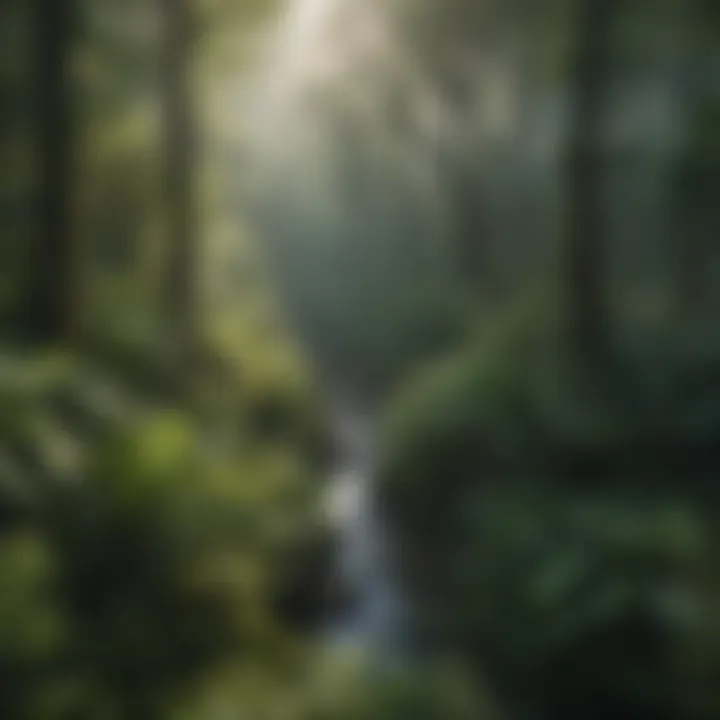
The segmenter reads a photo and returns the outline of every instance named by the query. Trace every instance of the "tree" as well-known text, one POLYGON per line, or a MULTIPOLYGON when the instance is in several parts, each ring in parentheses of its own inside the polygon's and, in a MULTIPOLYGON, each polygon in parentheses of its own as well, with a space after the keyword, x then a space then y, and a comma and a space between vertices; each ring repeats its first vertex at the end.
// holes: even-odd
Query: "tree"
POLYGON ((579 0, 575 24, 575 49, 572 63, 570 140, 567 170, 568 216, 566 255, 566 298, 570 341, 581 362, 596 365, 608 357, 608 321, 604 295, 605 239, 601 161, 603 122, 608 101, 608 76, 611 38, 618 5, 615 0, 579 0))
POLYGON ((676 214, 677 223, 675 245, 678 302, 681 321, 693 323, 699 318, 708 317, 713 311, 710 291, 717 264, 717 253, 715 249, 720 225, 720 215, 716 201, 720 175, 718 159, 720 143, 719 125, 720 107, 706 101, 695 113, 692 139, 676 169, 676 214))
POLYGON ((689 116, 689 131, 674 168, 674 237, 673 242, 678 319, 681 324, 695 326, 698 320, 713 319, 713 283, 718 264, 717 239, 720 226, 720 213, 717 208, 717 193, 720 185, 720 101, 716 89, 715 71, 720 22, 720 13, 714 4, 700 0, 688 4, 685 16, 683 55, 680 66, 681 83, 678 91, 689 116))
POLYGON ((190 350, 194 333, 197 309, 197 288, 195 275, 197 267, 197 219, 194 202, 193 180, 195 139, 190 83, 190 54, 193 38, 193 18, 188 0, 162 0, 166 33, 164 53, 166 179, 169 244, 166 292, 168 315, 183 352, 190 350))
POLYGON ((21 311, 23 334, 47 342, 60 342, 69 340, 74 333, 73 300, 74 292, 72 223, 73 173, 72 80, 69 67, 74 38, 74 29, 77 9, 73 0, 39 0, 37 18, 36 80, 37 86, 37 122, 36 126, 38 170, 37 207, 37 227, 35 241, 28 259, 21 311))

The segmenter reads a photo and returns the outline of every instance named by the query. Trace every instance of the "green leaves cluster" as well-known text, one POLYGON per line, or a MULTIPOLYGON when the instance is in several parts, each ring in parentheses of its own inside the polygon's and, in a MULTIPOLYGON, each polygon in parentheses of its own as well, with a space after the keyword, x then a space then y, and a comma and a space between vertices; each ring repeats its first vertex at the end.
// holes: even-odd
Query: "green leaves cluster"
POLYGON ((0 395, 5 413, 0 438, 3 465, 0 469, 0 560, 4 589, 0 610, 3 716, 10 718, 106 717, 110 718, 173 717, 178 703, 222 666, 242 659, 269 670, 284 662, 292 647, 281 631, 283 621, 275 611, 275 595, 282 585, 285 557, 312 542, 320 526, 314 512, 312 461, 296 447, 283 452, 275 444, 243 438, 242 425, 224 426, 231 437, 217 441, 217 426, 189 411, 139 395, 87 361, 4 359, 0 395))

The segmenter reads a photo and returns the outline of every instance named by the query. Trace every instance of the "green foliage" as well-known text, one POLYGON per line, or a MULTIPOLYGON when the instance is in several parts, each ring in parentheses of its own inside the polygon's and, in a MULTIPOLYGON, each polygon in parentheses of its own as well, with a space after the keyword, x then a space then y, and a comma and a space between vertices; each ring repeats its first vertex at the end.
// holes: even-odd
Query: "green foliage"
POLYGON ((66 629, 63 618, 52 598, 52 586, 54 571, 52 552, 43 539, 28 531, 18 531, 0 536, 0 572, 3 578, 3 590, 0 605, 0 707, 5 717, 47 718, 57 702, 62 710, 63 678, 54 677, 53 668, 66 649, 66 629))
POLYGON ((484 335, 468 349, 451 356, 410 379, 390 406, 381 439, 384 444, 381 454, 383 482, 389 497, 399 496, 393 504, 401 513, 413 503, 420 503, 432 513, 435 503, 452 503, 457 499, 454 490, 479 477, 489 483, 502 480, 494 474, 502 468, 505 475, 516 458, 534 451, 536 456, 543 448, 544 429, 540 410, 534 402, 537 388, 536 375, 550 369, 551 360, 558 357, 558 347, 542 338, 545 321, 541 304, 532 313, 513 311, 488 320, 479 334, 484 335))
MULTIPOLYGON (((298 39, 297 85, 267 73, 281 112, 261 114, 264 167, 251 165, 243 125, 252 108, 239 104, 238 70, 248 68, 259 23, 272 19, 278 3, 255 0, 196 0, 192 69, 198 123, 197 164, 187 182, 197 186, 197 344, 186 354, 163 313, 168 257, 178 239, 168 232, 168 204, 162 177, 158 64, 165 31, 155 1, 84 0, 71 63, 74 169, 66 184, 73 203, 72 275, 78 346, 73 354, 0 354, 0 716, 9 720, 471 720, 500 717, 483 686, 486 671, 508 705, 558 718, 674 718, 712 720, 720 716, 720 588, 715 503, 720 427, 716 326, 718 98, 688 90, 686 141, 678 154, 626 147, 608 160, 609 184, 624 202, 607 197, 607 265, 632 288, 614 304, 627 321, 615 395, 599 393, 570 363, 552 320, 567 309, 534 291, 536 276, 557 241, 554 169, 534 167, 547 105, 553 113, 568 63, 574 0, 356 2, 357 14, 298 39), (304 640, 323 612, 332 540, 317 508, 318 474, 331 449, 321 394, 291 336, 298 336, 322 361, 321 381, 330 387, 337 376, 379 396, 408 378, 382 435, 382 491, 406 552, 400 571, 432 633, 464 655, 462 669, 433 666, 398 669, 347 663, 304 640), (506 67, 519 68, 520 108, 517 136, 503 130, 487 144, 485 90, 506 67), (650 337, 649 324, 668 324, 669 283, 677 281, 681 308, 660 337, 650 337), (677 216, 666 262, 660 249, 664 199, 677 216), (245 215, 254 183, 264 188, 253 234, 245 215), (313 58, 321 68, 348 67, 347 74, 315 76, 313 58), (644 230, 638 197, 658 224, 644 230), (295 96, 311 110, 283 113, 295 96), (281 282, 265 271, 272 254, 281 282), (323 41, 338 54, 329 64, 323 41)), ((4 341, 30 333, 17 318, 24 282, 42 266, 30 243, 36 222, 38 96, 31 77, 40 34, 32 3, 10 0, 0 6, 0 151, 0 327, 4 341)), ((613 64, 618 75, 658 77, 716 62, 713 0, 688 2, 628 3, 613 33, 613 64)), ((644 138, 652 107, 636 132, 644 138)))
POLYGON ((499 720, 502 716, 494 706, 490 696, 457 665, 437 662, 427 666, 397 667, 378 666, 361 655, 341 654, 308 656, 308 663, 300 676, 282 681, 255 674, 246 668, 239 668, 221 679, 215 690, 188 707, 179 720, 209 719, 225 717, 235 720, 246 717, 263 717, 269 720, 346 720, 403 720, 408 717, 423 720, 499 720))
POLYGON ((407 547, 401 571, 424 611, 426 630, 463 647, 473 663, 487 664, 506 698, 523 706, 539 708, 553 717, 573 717, 593 707, 598 716, 710 717, 711 699, 700 709, 694 697, 713 697, 713 657, 697 645, 699 635, 715 632, 718 572, 707 570, 719 547, 711 528, 716 516, 711 503, 718 466, 717 440, 720 419, 705 400, 717 388, 714 373, 700 370, 716 364, 713 348, 681 350, 681 345, 637 340, 627 359, 628 376, 619 387, 633 387, 633 395, 615 400, 592 391, 564 357, 562 345, 534 311, 512 324, 504 315, 498 332, 412 381, 390 409, 382 460, 382 493, 407 547), (694 682, 681 659, 688 645, 694 646, 694 682))
POLYGON ((301 717, 311 720, 334 720, 339 717, 357 720, 395 720, 401 718, 415 718, 423 720, 493 720, 500 717, 490 701, 458 668, 438 666, 369 672, 360 666, 338 664, 334 672, 326 673, 319 685, 310 692, 311 699, 301 717))
POLYGON ((492 657, 505 688, 513 687, 534 704, 560 712, 570 712, 591 703, 610 709, 686 717, 693 692, 677 667, 681 646, 714 623, 714 615, 708 605, 718 599, 698 585, 699 572, 717 550, 708 526, 712 520, 692 504, 600 494, 578 496, 517 487, 466 497, 459 535, 464 539, 453 558, 453 629, 474 655, 492 657))
POLYGON ((286 572, 286 555, 305 562, 298 550, 312 543, 319 527, 314 507, 310 464, 299 447, 284 450, 276 444, 244 444, 238 425, 225 427, 235 442, 216 443, 217 425, 186 410, 142 396, 91 364, 72 358, 35 363, 21 357, 3 359, 2 406, 23 410, 7 414, 0 436, 0 451, 15 461, 1 467, 0 508, 13 510, 13 531, 0 527, 0 563, 8 589, 0 608, 3 666, 9 669, 6 717, 61 718, 66 710, 54 693, 68 693, 78 712, 95 717, 166 717, 179 694, 189 690, 225 662, 244 657, 261 666, 279 662, 287 651, 274 601, 286 572), (77 455, 69 466, 52 447, 73 438, 77 455))

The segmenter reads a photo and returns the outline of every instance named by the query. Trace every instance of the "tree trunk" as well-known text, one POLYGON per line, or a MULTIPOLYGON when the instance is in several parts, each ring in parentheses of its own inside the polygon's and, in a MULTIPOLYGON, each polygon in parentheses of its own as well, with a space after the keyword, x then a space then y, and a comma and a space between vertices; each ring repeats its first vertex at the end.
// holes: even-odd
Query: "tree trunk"
POLYGON ((714 84, 712 64, 716 51, 720 11, 692 2, 682 18, 688 24, 687 39, 681 65, 678 99, 688 110, 690 132, 674 169, 674 223, 673 244, 675 268, 676 306, 676 322, 688 329, 698 330, 708 320, 713 321, 713 280, 716 276, 719 258, 720 216, 717 200, 720 187, 720 99, 713 90, 714 84))
POLYGON ((602 149, 604 120, 609 99, 607 95, 611 38, 618 5, 616 0, 579 0, 576 28, 576 49, 572 67, 570 141, 567 171, 568 211, 566 258, 567 308, 569 323, 569 340, 581 363, 595 365, 608 358, 608 313, 605 294, 606 252, 602 176, 602 149))
POLYGON ((168 315, 172 328, 173 340, 178 343, 184 355, 194 346, 198 307, 197 271, 198 267, 196 234, 197 220, 193 183, 194 179, 195 129, 191 96, 190 57, 193 41, 193 21, 188 0, 163 0, 166 39, 164 59, 166 177, 168 232, 168 257, 165 294, 168 315))
POLYGON ((36 81, 37 103, 36 137, 38 166, 37 219, 35 240, 28 258, 26 279, 21 308, 22 334, 29 338, 49 343, 67 342, 73 335, 74 256, 72 234, 73 169, 72 84, 70 68, 76 6, 72 0, 38 0, 37 11, 36 81))

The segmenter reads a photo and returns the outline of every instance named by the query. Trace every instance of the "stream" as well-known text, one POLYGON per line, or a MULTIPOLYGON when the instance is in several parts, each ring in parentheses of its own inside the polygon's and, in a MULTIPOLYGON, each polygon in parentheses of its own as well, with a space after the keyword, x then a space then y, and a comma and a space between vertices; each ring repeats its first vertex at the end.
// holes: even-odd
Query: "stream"
POLYGON ((326 511, 337 537, 337 549, 334 564, 334 573, 342 587, 346 587, 352 599, 347 610, 338 618, 331 619, 326 628, 326 637, 331 647, 348 647, 385 655, 401 652, 406 641, 408 608, 393 571, 392 551, 393 547, 388 529, 381 519, 375 491, 375 458, 371 414, 341 402, 335 412, 336 459, 328 479, 324 501, 326 511))

